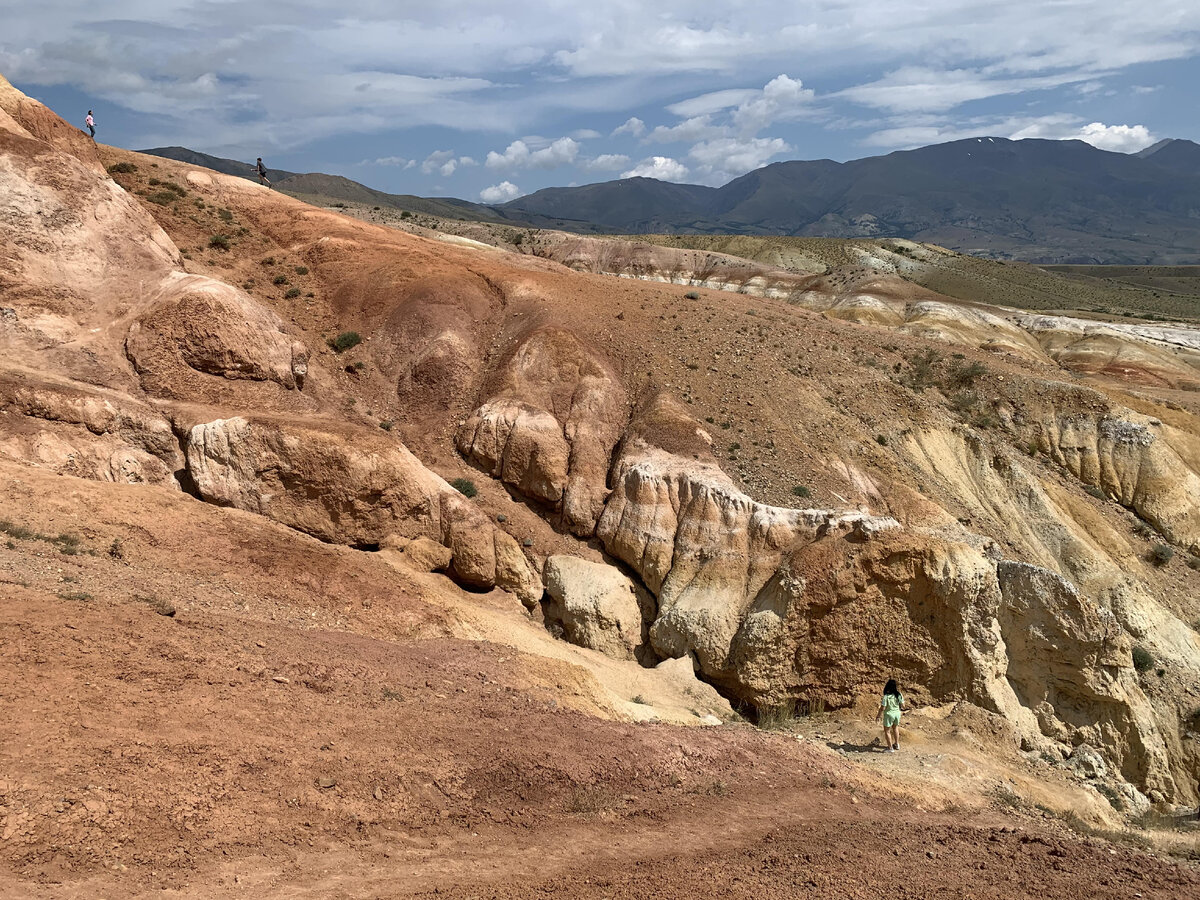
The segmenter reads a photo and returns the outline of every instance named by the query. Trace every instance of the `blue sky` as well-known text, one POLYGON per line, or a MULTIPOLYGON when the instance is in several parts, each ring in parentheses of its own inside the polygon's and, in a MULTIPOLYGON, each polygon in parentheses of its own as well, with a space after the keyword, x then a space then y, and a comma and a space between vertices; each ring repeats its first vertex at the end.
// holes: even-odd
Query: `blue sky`
POLYGON ((91 4, 73 0, 0 0, 0 74, 74 123, 94 108, 102 141, 135 149, 172 144, 249 161, 260 155, 274 168, 339 173, 387 191, 501 201, 551 185, 583 184, 637 174, 715 186, 771 161, 825 157, 843 160, 974 135, 1084 139, 1104 149, 1130 153, 1166 136, 1200 140, 1196 86, 1200 81, 1200 4, 1192 0, 1014 0, 1004 3, 969 0, 804 0, 707 3, 677 0, 593 0, 587 3, 531 0, 521 4, 450 0, 435 3, 293 0, 110 0, 91 4))

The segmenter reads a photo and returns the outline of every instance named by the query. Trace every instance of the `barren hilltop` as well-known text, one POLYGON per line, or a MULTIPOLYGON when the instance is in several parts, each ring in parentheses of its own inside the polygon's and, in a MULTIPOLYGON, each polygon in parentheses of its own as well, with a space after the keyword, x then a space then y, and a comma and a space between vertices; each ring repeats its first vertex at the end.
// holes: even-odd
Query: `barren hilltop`
POLYGON ((1014 280, 934 245, 885 238, 719 249, 437 220, 358 205, 325 209, 201 167, 98 145, 0 78, 0 697, 0 894, 15 897, 781 896, 1180 897, 1200 891, 1196 830, 1183 822, 1200 796, 1200 330, 1186 317, 1098 314, 1086 283, 1040 272, 1014 280), (872 720, 885 679, 897 678, 910 702, 899 753, 883 753, 872 720), (1033 277, 1041 297, 1079 297, 1061 308, 1020 301, 1033 277))

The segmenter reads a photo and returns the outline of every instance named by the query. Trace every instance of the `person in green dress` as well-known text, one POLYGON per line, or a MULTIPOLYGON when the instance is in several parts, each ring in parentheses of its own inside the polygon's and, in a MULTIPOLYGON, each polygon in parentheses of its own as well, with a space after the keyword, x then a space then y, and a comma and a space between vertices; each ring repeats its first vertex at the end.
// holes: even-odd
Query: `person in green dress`
POLYGON ((907 708, 905 699, 899 689, 895 679, 889 679, 885 685, 876 718, 876 722, 882 721, 885 750, 889 752, 897 752, 899 748, 898 726, 901 718, 901 711, 907 708))

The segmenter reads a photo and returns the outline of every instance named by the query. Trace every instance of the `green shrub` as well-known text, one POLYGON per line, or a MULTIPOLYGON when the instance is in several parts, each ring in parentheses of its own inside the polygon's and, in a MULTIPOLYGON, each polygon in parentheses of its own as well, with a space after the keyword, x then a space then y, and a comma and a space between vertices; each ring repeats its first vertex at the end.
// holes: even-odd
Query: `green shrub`
POLYGON ((801 485, 792 486, 792 494, 801 498, 807 498, 811 497, 811 491, 807 486, 801 485))
POLYGON ((179 185, 173 182, 160 180, 152 177, 147 183, 151 186, 156 186, 160 187, 164 190, 175 194, 179 197, 186 196, 187 191, 179 185))
POLYGON ((902 383, 916 391, 923 391, 938 382, 935 373, 935 367, 941 360, 941 354, 933 349, 929 349, 922 353, 908 357, 910 369, 906 376, 901 379, 902 383))
POLYGON ((170 191, 159 191, 145 197, 147 201, 153 203, 166 206, 175 202, 179 199, 178 195, 170 191))
POLYGON ((452 480, 449 484, 466 497, 471 498, 477 495, 477 488, 473 481, 467 478, 460 477, 452 480))
POLYGON ((211 249, 226 251, 230 249, 230 242, 227 236, 221 234, 211 235, 207 245, 211 249))
POLYGON ((400 213, 400 219, 407 219, 411 218, 413 214, 409 211, 405 210, 400 213))
POLYGON ((1164 566, 1172 559, 1175 554, 1174 549, 1168 545, 1161 543, 1154 545, 1150 552, 1149 557, 1151 562, 1158 566, 1164 566))
POLYGON ((73 534, 64 533, 57 536, 48 538, 50 542, 58 547, 59 550, 65 555, 76 555, 81 552, 81 540, 78 536, 73 534))
POLYGON ((1156 662, 1154 657, 1146 648, 1139 646, 1135 646, 1132 650, 1132 663, 1136 671, 1140 672, 1144 672, 1148 671, 1154 667, 1156 662))
POLYGON ((278 286, 287 285, 289 282, 288 278, 284 275, 281 274, 276 276, 273 280, 273 284, 278 286))
POLYGON ((266 266, 272 266, 276 264, 276 260, 272 255, 261 260, 261 265, 266 266))
POLYGON ((887 447, 889 443, 889 440, 887 436, 883 434, 877 434, 875 438, 876 442, 881 446, 887 447))
POLYGON ((336 353, 341 353, 360 344, 362 340, 360 335, 354 331, 340 332, 335 338, 329 339, 327 343, 336 353))
POLYGON ((107 170, 110 175, 121 174, 131 174, 137 171, 137 166, 129 162, 120 162, 108 167, 107 170))
POLYGON ((285 298, 289 299, 298 297, 301 295, 301 291, 298 287, 293 287, 288 290, 285 294, 285 298))
POLYGON ((1108 499, 1106 493, 1099 487, 1092 485, 1088 485, 1084 487, 1084 491, 1091 496, 1099 500, 1103 501, 1108 499))
POLYGON ((378 424, 381 429, 390 432, 394 426, 393 421, 389 420, 381 420, 378 424))
POLYGON ((975 380, 987 374, 988 370, 983 364, 976 362, 965 364, 955 362, 948 367, 947 379, 948 383, 954 386, 968 388, 973 387, 975 380))
POLYGON ((296 266, 294 269, 295 273, 302 276, 308 274, 309 270, 306 266, 296 266))

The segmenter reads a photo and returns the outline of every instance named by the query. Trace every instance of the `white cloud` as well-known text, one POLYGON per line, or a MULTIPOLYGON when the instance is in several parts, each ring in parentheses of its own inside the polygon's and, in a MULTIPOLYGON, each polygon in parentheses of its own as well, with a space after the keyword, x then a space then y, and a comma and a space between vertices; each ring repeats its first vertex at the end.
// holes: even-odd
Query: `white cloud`
POLYGON ((421 171, 427 175, 436 172, 445 177, 451 176, 461 167, 469 167, 479 165, 473 158, 466 156, 457 156, 455 150, 439 150, 431 153, 420 165, 421 171))
POLYGON ((705 181, 722 184, 732 178, 762 166, 774 157, 793 149, 781 138, 757 138, 753 139, 723 138, 697 144, 690 149, 688 157, 697 163, 699 171, 706 176, 705 181))
POLYGON ((645 140, 663 143, 680 142, 703 142, 715 144, 723 140, 728 141, 737 136, 750 143, 762 129, 780 121, 790 121, 812 113, 815 92, 804 87, 800 80, 781 73, 759 89, 731 89, 705 94, 667 106, 668 111, 689 117, 672 126, 656 126, 645 140))
POLYGON ((765 85, 761 92, 739 104, 733 115, 734 124, 742 131, 754 133, 778 121, 794 119, 810 109, 814 96, 814 91, 804 88, 800 80, 791 78, 785 74, 781 74, 765 85))
POLYGON ((521 195, 520 189, 514 184, 506 180, 484 189, 480 193, 480 199, 486 203, 502 203, 516 198, 521 195))
POLYGON ((897 113, 944 112, 968 102, 1006 95, 1044 90, 1067 85, 1087 82, 1094 76, 1093 72, 1062 72, 1034 77, 1008 77, 978 69, 939 69, 913 66, 896 70, 876 81, 851 87, 838 92, 835 96, 864 105, 897 113))
POLYGON ((596 139, 602 137, 601 133, 593 129, 578 129, 570 134, 570 137, 578 141, 596 139))
POLYGON ((502 154, 489 150, 485 164, 488 168, 505 169, 519 169, 523 168, 544 169, 551 169, 575 163, 580 147, 579 143, 570 137, 562 137, 539 149, 533 151, 524 140, 513 141, 502 154))
POLYGON ((409 168, 415 165, 415 161, 399 156, 386 156, 373 159, 366 159, 360 162, 359 165, 372 165, 379 166, 409 168))
MULTIPOLYGON (((884 0, 747 0, 700 5, 691 0, 596 0, 588 4, 526 4, 500 10, 492 0, 423 5, 342 0, 333 16, 326 0, 265 0, 238 8, 237 16, 213 14, 229 6, 206 0, 109 0, 101 5, 49 0, 4 5, 0 33, 0 72, 31 93, 62 86, 86 93, 88 104, 107 109, 105 136, 135 146, 182 144, 242 159, 304 146, 406 130, 453 129, 467 158, 479 159, 503 136, 536 131, 599 143, 592 130, 574 131, 580 122, 626 120, 611 136, 641 139, 648 133, 646 109, 667 109, 656 140, 678 140, 682 146, 769 134, 800 142, 777 125, 826 112, 826 127, 869 109, 871 117, 904 114, 909 121, 883 121, 867 141, 892 147, 916 130, 939 136, 968 129, 979 110, 959 107, 986 99, 996 120, 1029 114, 1028 101, 1041 99, 1082 113, 1067 132, 1076 136, 1088 122, 1128 121, 1128 112, 1104 94, 1114 88, 1127 99, 1141 91, 1148 63, 1184 59, 1146 131, 1188 127, 1185 86, 1200 51, 1200 3, 1179 0, 1148 4, 1143 0, 1011 0, 1003 5, 976 0, 937 0, 902 8, 884 0), (1069 108, 1061 90, 1073 84, 1090 93, 1071 93, 1069 108), (910 121, 922 112, 939 114, 937 121, 910 121), (816 98, 798 79, 822 86, 816 98), (114 116, 116 105, 137 115, 114 116), (711 132, 695 131, 706 116, 711 132)), ((1142 138, 1107 127, 1090 138, 1110 146, 1131 146, 1142 138)), ((467 162, 458 155, 437 162, 425 175, 436 179, 452 160, 456 179, 467 162)), ((538 163, 584 166, 583 160, 549 152, 538 163)), ((527 168, 542 147, 525 138, 527 168)), ((612 147, 587 145, 597 160, 612 147)), ((422 163, 410 170, 414 189, 422 163)), ((398 162, 384 176, 406 171, 398 162)))
POLYGON ((1072 132, 1060 129, 1031 126, 1013 134, 1014 139, 1029 137, 1045 137, 1053 139, 1076 139, 1084 141, 1100 149, 1116 152, 1128 153, 1140 151, 1158 141, 1145 125, 1106 125, 1100 122, 1093 122, 1083 125, 1072 132))
POLYGON ((960 122, 937 121, 914 124, 902 124, 876 131, 863 141, 865 145, 897 149, 906 149, 926 145, 986 136, 1004 136, 1013 139, 1082 140, 1101 149, 1119 152, 1136 152, 1156 142, 1158 138, 1144 125, 1108 125, 1098 122, 1086 123, 1077 116, 1065 113, 1056 113, 1036 117, 974 118, 960 122))
POLYGON ((614 129, 611 135, 612 137, 627 133, 635 137, 640 137, 645 131, 645 123, 639 118, 635 117, 631 117, 621 125, 614 129))
POLYGON ((760 93, 753 89, 726 89, 705 94, 668 105, 666 109, 673 114, 683 118, 710 115, 726 109, 737 107, 752 100, 760 93))
POLYGON ((671 126, 656 126, 645 139, 649 141, 662 143, 685 142, 692 142, 717 138, 731 133, 728 126, 715 125, 708 114, 690 118, 671 126))
POLYGON ((592 159, 581 160, 581 164, 584 169, 590 171, 617 171, 626 167, 630 164, 630 157, 624 154, 603 154, 592 159))
POLYGON ((635 167, 621 174, 621 178, 646 177, 665 181, 678 182, 685 181, 689 174, 688 167, 673 158, 660 156, 653 156, 642 161, 635 167))

